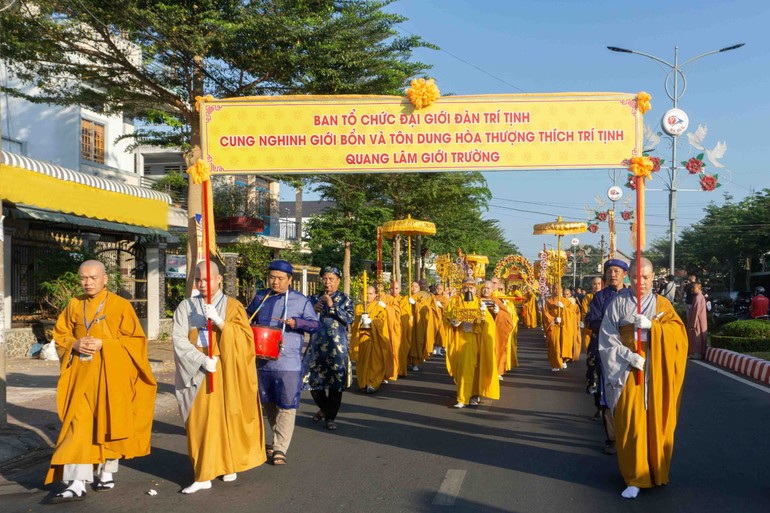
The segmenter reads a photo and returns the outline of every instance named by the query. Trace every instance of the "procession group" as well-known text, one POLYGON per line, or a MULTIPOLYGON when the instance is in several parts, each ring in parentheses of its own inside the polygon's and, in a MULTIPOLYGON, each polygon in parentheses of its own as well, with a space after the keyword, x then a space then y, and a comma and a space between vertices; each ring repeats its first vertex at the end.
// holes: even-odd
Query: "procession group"
MULTIPOLYGON (((446 291, 440 283, 430 291, 425 280, 410 284, 410 295, 400 295, 400 283, 393 282, 387 294, 379 284, 366 287, 365 301, 358 306, 339 289, 342 273, 333 266, 321 270, 322 291, 308 298, 291 287, 293 268, 285 259, 269 263, 268 288, 258 292, 247 307, 221 291, 222 277, 215 263, 200 263, 195 269, 196 295, 181 302, 174 315, 172 336, 175 362, 175 393, 185 426, 195 482, 181 490, 184 495, 211 488, 213 480, 232 481, 242 472, 262 464, 286 465, 302 390, 309 390, 318 408, 311 420, 335 431, 343 392, 352 385, 354 372, 358 389, 373 394, 384 385, 418 371, 425 360, 440 354, 456 387, 456 409, 500 398, 500 384, 506 372, 517 366, 517 327, 536 328, 540 316, 552 371, 559 371, 588 347, 589 387, 603 416, 627 486, 622 497, 635 498, 641 488, 667 483, 672 448, 687 349, 687 334, 668 300, 651 293, 652 265, 642 258, 640 278, 631 269, 631 289, 622 286, 629 265, 613 260, 606 262, 604 279, 584 301, 585 309, 557 287, 550 297, 537 298, 534 290, 509 296, 497 278, 486 282, 468 275, 459 290, 446 291), (280 356, 269 360, 255 357, 253 326, 280 329, 280 356), (641 291, 642 309, 636 308, 636 290, 641 291), (266 444, 266 431, 273 436, 266 444)), ((149 366, 146 337, 129 302, 106 290, 107 278, 103 263, 87 260, 79 269, 84 295, 72 299, 58 320, 53 333, 62 366, 56 400, 62 426, 45 483, 61 480, 67 487, 50 497, 54 503, 84 499, 88 483, 96 491, 112 490, 119 459, 149 455, 156 383, 149 366)))

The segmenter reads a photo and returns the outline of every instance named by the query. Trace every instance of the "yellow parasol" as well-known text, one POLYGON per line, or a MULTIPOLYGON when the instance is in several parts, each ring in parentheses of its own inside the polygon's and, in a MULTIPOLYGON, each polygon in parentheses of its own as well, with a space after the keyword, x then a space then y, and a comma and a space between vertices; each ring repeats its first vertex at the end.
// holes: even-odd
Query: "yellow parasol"
POLYGON ((436 231, 435 223, 413 219, 409 214, 407 219, 389 221, 383 224, 381 232, 383 237, 392 238, 398 235, 408 235, 408 258, 409 262, 408 271, 408 280, 410 286, 412 281, 412 266, 411 243, 411 237, 419 235, 434 235, 436 231))
MULTIPOLYGON (((562 236, 566 235, 584 233, 587 229, 586 223, 582 222, 563 222, 559 215, 556 222, 543 223, 534 225, 533 230, 533 235, 550 234, 557 235, 557 254, 562 255, 560 243, 562 236)), ((561 289, 561 260, 559 258, 557 276, 558 276, 557 285, 559 292, 561 289)))

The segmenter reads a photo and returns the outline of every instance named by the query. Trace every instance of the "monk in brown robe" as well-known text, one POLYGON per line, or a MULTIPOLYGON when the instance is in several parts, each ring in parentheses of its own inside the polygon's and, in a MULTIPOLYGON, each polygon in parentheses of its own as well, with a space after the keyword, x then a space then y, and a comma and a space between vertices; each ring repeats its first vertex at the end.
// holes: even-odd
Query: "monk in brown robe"
POLYGON ((149 454, 152 419, 157 385, 151 371, 147 353, 147 341, 134 310, 129 302, 106 289, 108 278, 103 264, 95 259, 82 263, 78 273, 85 294, 71 300, 58 319, 53 334, 61 365, 61 374, 57 389, 57 407, 62 427, 45 481, 63 480, 70 483, 67 488, 53 497, 53 503, 83 499, 86 494, 86 483, 94 482, 95 490, 109 490, 115 486, 112 473, 117 472, 119 458, 128 459, 149 454))

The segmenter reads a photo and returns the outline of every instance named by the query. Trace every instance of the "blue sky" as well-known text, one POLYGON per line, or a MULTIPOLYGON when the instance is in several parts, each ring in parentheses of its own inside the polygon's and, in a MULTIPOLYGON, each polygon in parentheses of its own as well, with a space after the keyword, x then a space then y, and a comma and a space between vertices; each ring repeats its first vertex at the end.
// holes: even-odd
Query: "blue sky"
MULTIPOLYGON (((417 34, 442 49, 416 51, 414 58, 434 66, 430 72, 442 92, 460 95, 553 92, 635 92, 643 90, 651 94, 653 109, 645 115, 645 124, 659 132, 660 117, 673 105, 663 89, 667 68, 643 56, 608 51, 606 46, 617 46, 648 53, 673 63, 675 46, 679 46, 679 63, 703 53, 739 43, 747 43, 744 48, 704 57, 683 67, 688 86, 678 105, 689 115, 691 132, 700 124, 708 124, 705 146, 712 149, 718 140, 728 142, 722 169, 707 167, 707 172, 718 172, 722 186, 713 193, 679 192, 677 204, 679 229, 699 220, 708 202, 723 203, 725 192, 740 200, 753 190, 770 187, 770 166, 766 165, 767 127, 770 117, 770 3, 750 0, 681 2, 677 1, 632 2, 528 0, 400 0, 387 8, 408 18, 400 27, 404 34, 417 34)), ((597 194, 606 199, 606 190, 612 185, 611 170, 485 172, 493 197, 487 217, 499 220, 508 238, 531 260, 543 244, 555 245, 554 236, 532 236, 532 224, 552 221, 558 214, 569 220, 587 221, 586 206, 600 208, 594 198, 597 194)), ((649 191, 647 197, 648 240, 666 235, 668 227, 668 192, 649 191)), ((680 136, 677 161, 699 154, 680 136)), ((697 179, 679 171, 679 189, 699 189, 697 179)), ((618 249, 631 251, 626 225, 619 226, 618 249)), ((600 233, 579 235, 580 242, 597 245, 607 224, 600 224, 600 233)), ((670 163, 671 151, 663 139, 657 154, 670 163)), ((625 182, 626 170, 617 171, 618 181, 625 182)), ((649 183, 650 188, 661 188, 661 179, 649 183)), ((292 197, 286 190, 283 200, 292 197)))

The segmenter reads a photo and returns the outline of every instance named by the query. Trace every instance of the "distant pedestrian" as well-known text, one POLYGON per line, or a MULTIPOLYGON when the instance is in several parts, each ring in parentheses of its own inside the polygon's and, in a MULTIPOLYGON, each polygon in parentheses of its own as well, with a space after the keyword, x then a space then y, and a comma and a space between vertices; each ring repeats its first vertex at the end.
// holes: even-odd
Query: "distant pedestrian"
POLYGON ((675 300, 676 292, 677 287, 676 286, 675 280, 673 275, 668 275, 663 281, 662 285, 658 293, 667 299, 673 304, 675 300))
POLYGON ((687 316, 687 323, 686 323, 689 346, 688 353, 688 357, 699 360, 705 356, 707 335, 707 312, 705 296, 702 292, 702 287, 700 283, 695 283, 692 288, 693 301, 687 316))
POLYGON ((756 318, 766 316, 768 315, 768 308, 770 305, 770 300, 765 295, 765 289, 761 285, 755 288, 754 294, 751 300, 750 311, 751 318, 756 318))

